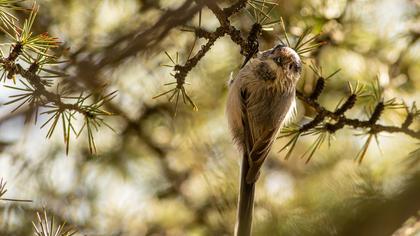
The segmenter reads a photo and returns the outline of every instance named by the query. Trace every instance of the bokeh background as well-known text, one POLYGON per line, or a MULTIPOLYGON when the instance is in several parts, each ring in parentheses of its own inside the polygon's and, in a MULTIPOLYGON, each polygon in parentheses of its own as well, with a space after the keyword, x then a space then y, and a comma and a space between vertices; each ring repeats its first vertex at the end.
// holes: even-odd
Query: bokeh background
MULTIPOLYGON (((39 0, 40 10, 34 30, 57 36, 69 48, 66 57, 71 60, 61 68, 72 76, 64 80, 76 90, 93 91, 105 83, 110 91, 118 89, 118 95, 108 106, 116 115, 106 119, 116 132, 105 128, 94 135, 99 153, 90 155, 85 137, 71 141, 70 154, 66 156, 61 132, 57 132, 50 140, 44 139, 47 129, 39 129, 42 122, 25 124, 25 107, 11 114, 12 106, 0 106, 0 177, 7 181, 7 197, 34 200, 32 204, 24 203, 0 202, 0 235, 26 236, 32 234, 31 220, 35 220, 36 212, 44 208, 59 221, 66 222, 79 230, 79 235, 128 235, 232 235, 235 219, 238 184, 239 158, 230 138, 224 113, 228 79, 231 73, 236 74, 243 59, 239 52, 240 48, 227 37, 220 39, 187 77, 187 90, 200 110, 194 112, 189 106, 181 104, 174 118, 175 107, 164 97, 155 100, 151 98, 167 89, 163 84, 172 82, 171 69, 160 65, 170 63, 165 51, 174 57, 178 52, 180 64, 184 62, 193 44, 193 34, 174 28, 162 37, 154 37, 151 30, 151 40, 122 56, 114 57, 114 52, 129 46, 131 38, 153 28, 161 16, 183 4, 183 0, 39 0)), ((329 147, 324 145, 307 165, 300 157, 315 140, 310 135, 300 139, 291 158, 285 162, 283 153, 276 153, 289 140, 279 139, 263 168, 262 175, 257 185, 254 225, 254 235, 391 235, 420 210, 420 152, 411 152, 419 148, 419 141, 402 134, 380 134, 378 145, 373 141, 362 164, 358 165, 354 159, 366 140, 362 130, 345 129, 337 132, 329 147)), ((371 83, 378 77, 386 98, 396 98, 410 104, 420 101, 420 2, 415 0, 319 0, 281 1, 273 13, 274 17, 282 16, 290 35, 298 35, 310 25, 315 33, 322 32, 322 39, 328 42, 305 61, 321 66, 327 75, 341 68, 340 72, 328 82, 319 102, 332 110, 348 93, 347 82, 371 83)), ((379 123, 400 125, 407 113, 403 109, 386 111, 379 123)), ((271 48, 283 34, 277 25, 273 31, 263 33, 261 40, 261 49, 271 48)), ((248 14, 244 11, 232 18, 232 23, 246 34, 253 23, 248 14)), ((310 93, 314 84, 314 74, 306 65, 298 89, 310 93)), ((204 7, 202 14, 202 27, 214 31, 219 21, 204 7)), ((306 123, 313 114, 298 100, 296 123, 306 123)), ((360 104, 347 113, 350 117, 367 118, 364 104, 360 104)), ((11 92, 3 88, 0 97, 0 103, 6 103, 11 92)), ((185 21, 185 25, 198 25, 198 14, 185 21)), ((411 128, 419 130, 420 124, 416 119, 411 128)), ((193 53, 206 41, 198 40, 193 53)), ((236 1, 218 1, 224 7, 236 1)))

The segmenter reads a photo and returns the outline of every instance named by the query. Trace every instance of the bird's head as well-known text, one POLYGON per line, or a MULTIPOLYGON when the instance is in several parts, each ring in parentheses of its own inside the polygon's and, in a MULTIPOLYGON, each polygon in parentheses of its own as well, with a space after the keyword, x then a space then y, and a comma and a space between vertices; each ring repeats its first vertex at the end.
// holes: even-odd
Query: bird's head
POLYGON ((299 56, 293 49, 282 44, 279 44, 271 49, 258 53, 257 58, 267 63, 270 67, 276 71, 277 77, 284 77, 296 83, 300 76, 302 68, 302 64, 301 60, 299 56))

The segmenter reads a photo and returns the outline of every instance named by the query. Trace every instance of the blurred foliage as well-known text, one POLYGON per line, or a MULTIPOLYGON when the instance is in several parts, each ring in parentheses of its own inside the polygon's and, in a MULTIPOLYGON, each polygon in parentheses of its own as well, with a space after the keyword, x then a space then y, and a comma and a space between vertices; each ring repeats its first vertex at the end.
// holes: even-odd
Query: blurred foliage
MULTIPOLYGON (((204 57, 187 75, 185 88, 199 110, 195 112, 188 106, 179 105, 174 118, 175 107, 164 99, 151 99, 162 91, 162 84, 173 82, 172 69, 160 65, 171 63, 165 52, 182 63, 199 50, 204 39, 195 39, 193 34, 178 29, 200 25, 209 32, 218 27, 218 21, 206 7, 200 15, 192 1, 156 0, 42 0, 32 29, 36 34, 46 32, 63 42, 68 63, 58 65, 58 69, 69 76, 62 79, 72 92, 91 94, 94 101, 101 101, 101 94, 96 91, 106 83, 111 91, 118 90, 118 96, 103 107, 117 115, 105 119, 116 132, 100 127, 95 139, 97 154, 92 156, 86 136, 75 140, 71 135, 72 147, 67 157, 62 134, 56 131, 49 140, 42 139, 49 131, 38 128, 48 120, 40 115, 37 125, 25 123, 25 118, 31 111, 26 104, 12 114, 13 106, 0 106, 0 175, 7 183, 7 198, 32 199, 33 203, 0 201, 0 235, 26 236, 35 233, 31 221, 37 222, 37 213, 45 209, 60 223, 66 222, 78 231, 77 235, 232 235, 236 211, 239 157, 230 139, 224 114, 227 81, 231 73, 237 73, 243 61, 239 47, 227 37, 218 40, 204 57)), ((420 209, 420 155, 418 141, 402 134, 378 134, 378 147, 372 141, 360 166, 353 160, 366 142, 366 136, 354 136, 354 131, 346 128, 337 131, 330 145, 322 145, 309 163, 300 158, 316 140, 316 136, 301 136, 288 160, 284 160, 284 153, 277 153, 289 140, 280 138, 275 144, 274 150, 263 167, 261 179, 257 185, 254 227, 254 235, 391 235, 420 209)), ((420 91, 420 2, 413 0, 318 0, 282 1, 271 13, 275 19, 282 17, 290 38, 297 39, 309 27, 327 43, 307 57, 299 87, 300 91, 310 94, 316 85, 317 71, 311 70, 309 64, 323 69, 322 75, 328 76, 341 69, 339 73, 327 80, 324 91, 318 98, 319 103, 332 110, 349 95, 348 81, 354 86, 357 81, 367 86, 378 79, 384 101, 395 98, 408 104, 419 103, 420 91)), ((384 111, 378 123, 401 125, 408 114, 404 108, 384 111)), ((277 25, 270 31, 264 31, 260 41, 260 50, 271 48, 284 31, 277 25)), ((243 32, 250 32, 253 22, 248 13, 243 11, 231 18, 232 24, 243 32)), ((315 112, 299 100, 294 123, 305 124, 315 112)), ((346 112, 349 117, 367 119, 365 111, 371 109, 365 101, 358 101, 353 109, 346 112)), ((28 13, 17 10, 15 16, 23 23, 28 13)), ((9 101, 9 93, 5 88, 0 99, 3 104, 9 101)), ((409 126, 414 130, 420 130, 418 119, 409 126)), ((223 6, 229 6, 237 1, 217 1, 223 6)), ((10 36, 1 34, 1 43, 10 36)), ((31 4, 14 1, 27 8, 31 4)))

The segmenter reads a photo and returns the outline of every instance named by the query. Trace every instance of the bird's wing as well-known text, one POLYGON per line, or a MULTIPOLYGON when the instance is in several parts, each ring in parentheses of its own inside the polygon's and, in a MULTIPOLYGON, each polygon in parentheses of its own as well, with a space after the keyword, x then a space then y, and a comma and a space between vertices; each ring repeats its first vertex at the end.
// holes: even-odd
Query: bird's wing
MULTIPOLYGON (((247 109, 247 118, 252 140, 252 146, 250 147, 248 156, 250 169, 247 175, 247 183, 255 182, 258 178, 261 166, 267 157, 270 151, 276 135, 281 125, 289 112, 293 100, 293 96, 289 94, 281 94, 267 98, 262 98, 257 104, 248 104, 247 109)), ((256 99, 252 98, 251 100, 255 101, 256 99)))
POLYGON ((244 139, 244 153, 245 151, 247 155, 250 153, 253 147, 254 143, 253 133, 251 128, 250 127, 248 113, 248 107, 249 93, 246 89, 242 89, 240 92, 241 100, 241 110, 242 124, 244 132, 243 131, 244 139))
POLYGON ((276 133, 278 129, 274 128, 273 129, 267 130, 264 133, 264 134, 257 139, 248 155, 249 163, 249 168, 246 179, 247 183, 255 183, 258 178, 260 174, 260 171, 261 167, 269 153, 274 140, 273 137, 276 133))
POLYGON ((267 130, 262 133, 256 131, 253 127, 257 127, 256 121, 249 112, 248 102, 250 94, 245 88, 241 92, 241 101, 242 123, 244 130, 244 141, 245 145, 244 152, 244 158, 248 158, 248 165, 249 167, 247 171, 246 178, 247 183, 255 183, 259 176, 260 169, 270 150, 273 142, 273 137, 277 131, 277 127, 275 126, 267 130))

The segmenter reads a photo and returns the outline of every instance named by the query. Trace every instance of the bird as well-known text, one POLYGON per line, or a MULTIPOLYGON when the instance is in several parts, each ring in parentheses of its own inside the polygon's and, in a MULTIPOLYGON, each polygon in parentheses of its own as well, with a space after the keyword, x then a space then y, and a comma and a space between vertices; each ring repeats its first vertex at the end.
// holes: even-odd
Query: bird
POLYGON ((294 49, 282 44, 278 44, 271 49, 257 53, 246 65, 241 68, 236 77, 231 78, 228 84, 228 95, 226 107, 226 111, 229 128, 235 144, 247 162, 247 170, 241 170, 242 174, 245 171, 246 183, 251 184, 256 182, 260 174, 260 170, 271 149, 273 143, 279 130, 282 126, 292 115, 295 108, 295 95, 296 85, 300 77, 302 69, 302 62, 298 54, 294 49))
POLYGON ((257 53, 254 57, 246 59, 242 67, 236 76, 231 78, 228 83, 228 94, 226 108, 228 123, 234 142, 242 155, 242 163, 240 173, 240 187, 238 201, 238 210, 235 236, 249 236, 251 232, 255 184, 259 177, 261 168, 270 151, 276 136, 282 126, 292 115, 295 108, 295 97, 296 85, 300 77, 302 69, 302 63, 297 51, 283 44, 278 44, 271 49, 257 53))

